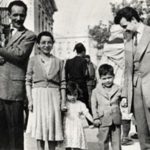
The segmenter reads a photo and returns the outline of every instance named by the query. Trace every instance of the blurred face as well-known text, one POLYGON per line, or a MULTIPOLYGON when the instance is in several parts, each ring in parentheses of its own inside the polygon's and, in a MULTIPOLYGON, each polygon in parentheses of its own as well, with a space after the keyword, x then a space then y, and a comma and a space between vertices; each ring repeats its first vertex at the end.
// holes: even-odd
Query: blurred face
POLYGON ((75 102, 77 100, 77 96, 78 96, 77 92, 73 93, 72 95, 68 94, 67 97, 68 101, 73 102, 75 102))
POLYGON ((120 21, 120 26, 125 29, 125 30, 131 32, 129 31, 134 32, 138 31, 137 30, 137 25, 138 23, 136 19, 134 17, 131 21, 127 21, 127 19, 123 17, 120 21))
POLYGON ((11 9, 11 14, 10 12, 9 16, 11 20, 12 25, 13 27, 18 29, 22 28, 26 17, 26 13, 24 7, 14 5, 11 9))
POLYGON ((114 77, 115 76, 111 75, 107 74, 109 75, 104 75, 100 77, 102 85, 107 88, 109 88, 113 85, 114 77))
POLYGON ((43 54, 48 55, 49 55, 51 51, 53 46, 53 42, 51 38, 52 37, 46 36, 42 36, 39 44, 38 43, 38 47, 43 54))

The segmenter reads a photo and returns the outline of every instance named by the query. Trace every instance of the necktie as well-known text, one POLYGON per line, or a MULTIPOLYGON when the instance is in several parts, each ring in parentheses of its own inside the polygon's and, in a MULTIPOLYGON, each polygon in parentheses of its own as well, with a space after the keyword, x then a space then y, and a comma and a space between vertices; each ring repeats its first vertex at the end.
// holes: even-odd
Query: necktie
POLYGON ((133 51, 133 57, 135 55, 137 48, 138 43, 137 32, 133 34, 133 42, 134 46, 133 51))
POLYGON ((12 37, 12 34, 14 29, 10 29, 9 35, 9 39, 13 38, 12 37))
POLYGON ((134 35, 134 45, 137 46, 138 44, 138 42, 137 31, 134 35))

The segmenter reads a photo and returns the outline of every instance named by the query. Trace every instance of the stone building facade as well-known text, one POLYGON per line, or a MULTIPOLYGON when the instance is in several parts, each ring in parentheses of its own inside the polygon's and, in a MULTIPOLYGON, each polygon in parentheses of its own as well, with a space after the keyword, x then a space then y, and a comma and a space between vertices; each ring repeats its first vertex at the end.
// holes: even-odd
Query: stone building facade
MULTIPOLYGON (((54 12, 57 11, 57 8, 54 0, 22 0, 26 5, 27 3, 28 9, 27 18, 25 22, 25 26, 33 31, 37 34, 42 31, 46 30, 47 31, 53 32, 53 21, 54 23, 53 16, 54 12)), ((1 18, 4 18, 0 21, 6 22, 4 23, 9 24, 9 19, 7 13, 6 8, 8 5, 12 0, 0 0, 0 14, 1 18)))
MULTIPOLYGON (((28 9, 27 13, 27 17, 25 21, 25 27, 26 27, 31 30, 37 34, 41 32, 42 31, 46 31, 53 32, 53 21, 54 23, 53 16, 54 12, 57 11, 57 6, 56 8, 55 0, 21 0, 27 5, 28 9)), ((10 23, 9 16, 8 18, 8 13, 7 9, 8 5, 12 0, 0 0, 0 34, 2 29, 3 31, 3 27, 4 25, 1 26, 1 24, 5 24, 5 26, 9 25, 10 23)), ((34 50, 31 55, 31 56, 35 54, 40 52, 37 50, 35 51, 36 48, 34 48, 34 50)), ((1 40, 1 36, 0 37, 1 40)))

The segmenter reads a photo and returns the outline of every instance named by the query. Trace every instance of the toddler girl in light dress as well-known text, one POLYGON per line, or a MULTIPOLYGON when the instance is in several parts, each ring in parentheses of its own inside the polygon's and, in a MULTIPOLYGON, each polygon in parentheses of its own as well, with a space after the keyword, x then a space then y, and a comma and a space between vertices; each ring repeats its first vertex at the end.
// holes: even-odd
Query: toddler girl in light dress
POLYGON ((79 90, 77 84, 74 82, 69 81, 67 87, 67 100, 66 104, 67 108, 67 112, 65 113, 64 120, 64 143, 66 150, 71 150, 71 149, 75 150, 86 149, 88 148, 87 145, 84 129, 83 124, 83 118, 85 117, 91 121, 92 123, 93 121, 93 119, 88 110, 85 104, 77 99, 79 95, 79 90))

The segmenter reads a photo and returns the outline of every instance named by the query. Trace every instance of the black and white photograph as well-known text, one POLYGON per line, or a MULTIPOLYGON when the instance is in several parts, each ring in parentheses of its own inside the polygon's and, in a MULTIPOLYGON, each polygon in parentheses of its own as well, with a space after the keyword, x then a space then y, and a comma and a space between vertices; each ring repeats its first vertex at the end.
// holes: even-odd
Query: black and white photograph
POLYGON ((0 0, 0 150, 150 150, 150 0, 0 0))

